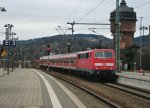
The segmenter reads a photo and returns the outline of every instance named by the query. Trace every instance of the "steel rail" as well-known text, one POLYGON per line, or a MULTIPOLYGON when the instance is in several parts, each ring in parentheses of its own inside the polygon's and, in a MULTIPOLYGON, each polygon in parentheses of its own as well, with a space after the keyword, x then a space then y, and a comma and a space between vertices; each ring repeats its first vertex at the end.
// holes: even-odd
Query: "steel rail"
POLYGON ((106 98, 99 95, 93 92, 88 89, 86 89, 86 88, 79 85, 71 81, 65 79, 61 77, 54 75, 53 75, 49 73, 51 75, 62 80, 71 84, 86 92, 91 95, 100 100, 104 103, 108 105, 113 108, 120 108, 120 106, 112 102, 106 98))
POLYGON ((142 98, 149 100, 150 100, 150 94, 149 96, 150 91, 142 89, 140 89, 138 88, 125 85, 114 83, 106 83, 103 85, 107 85, 106 86, 120 90, 130 94, 135 95, 142 98))

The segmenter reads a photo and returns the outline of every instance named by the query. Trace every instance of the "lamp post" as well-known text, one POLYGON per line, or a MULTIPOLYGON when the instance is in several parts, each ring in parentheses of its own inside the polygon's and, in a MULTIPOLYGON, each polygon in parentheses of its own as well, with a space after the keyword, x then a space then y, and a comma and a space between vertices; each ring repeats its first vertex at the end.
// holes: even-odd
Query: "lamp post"
POLYGON ((142 32, 142 18, 144 17, 139 17, 140 19, 140 44, 139 42, 140 46, 140 52, 139 50, 140 54, 140 72, 142 69, 142 45, 141 47, 142 43, 142 38, 141 40, 142 32))
POLYGON ((5 24, 4 28, 5 26, 6 28, 6 35, 8 36, 8 40, 12 39, 11 38, 12 33, 11 32, 11 28, 14 26, 11 24, 5 24))
MULTIPOLYGON (((12 49, 12 73, 15 68, 14 65, 14 46, 12 49)), ((11 33, 12 37, 12 41, 14 41, 18 40, 18 38, 14 38, 14 34, 15 35, 17 34, 13 32, 11 33)))
POLYGON ((142 39, 143 43, 143 49, 144 47, 144 30, 148 30, 148 27, 144 26, 142 27, 143 33, 143 41, 142 39))
POLYGON ((143 40, 143 44, 142 48, 143 46, 142 53, 142 58, 143 56, 142 62, 143 74, 144 77, 144 30, 148 30, 149 29, 145 26, 142 27, 143 33, 143 37, 142 42, 143 40))
MULTIPOLYGON (((5 26, 6 28, 6 41, 10 41, 11 35, 11 28, 14 26, 11 24, 5 24, 4 28, 5 26)), ((9 56, 9 49, 10 51, 9 46, 8 44, 7 50, 8 54, 7 59, 7 74, 9 74, 9 61, 10 63, 9 56)))
POLYGON ((17 34, 13 32, 11 33, 12 37, 12 40, 18 40, 18 38, 14 38, 13 36, 17 34))

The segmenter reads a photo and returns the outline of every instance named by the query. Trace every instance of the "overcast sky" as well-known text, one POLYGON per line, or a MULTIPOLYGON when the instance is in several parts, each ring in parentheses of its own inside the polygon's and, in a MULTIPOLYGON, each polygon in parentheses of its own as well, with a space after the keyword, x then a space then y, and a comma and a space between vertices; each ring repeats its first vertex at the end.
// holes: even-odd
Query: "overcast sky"
MULTIPOLYGON (((0 7, 4 7, 8 11, 6 12, 1 12, 0 15, 0 41, 1 41, 6 38, 4 34, 5 30, 4 25, 7 24, 13 24, 12 32, 14 32, 18 35, 14 37, 19 37, 19 40, 24 40, 43 37, 56 35, 61 33, 55 30, 60 26, 61 26, 66 34, 71 33, 71 31, 66 29, 65 27, 72 27, 66 23, 71 22, 76 21, 74 22, 105 23, 109 23, 110 13, 112 11, 115 9, 115 4, 116 0, 1 0, 0 5, 0 7)), ((150 24, 150 0, 126 0, 126 2, 129 7, 133 7, 135 12, 137 13, 137 19, 139 20, 138 16, 139 17, 144 17, 141 23, 145 26, 149 26, 150 24)), ((108 26, 90 26, 80 25, 76 25, 74 26, 75 32, 73 33, 93 33, 87 29, 91 27, 100 28, 111 28, 108 26)), ((110 38, 112 38, 111 36, 110 29, 97 29, 96 32, 100 34, 104 35, 110 38)), ((138 20, 136 24, 137 25, 136 30, 135 37, 139 35, 140 34, 139 27, 140 23, 138 20)), ((144 34, 148 34, 148 30, 144 32, 146 33, 144 34)))

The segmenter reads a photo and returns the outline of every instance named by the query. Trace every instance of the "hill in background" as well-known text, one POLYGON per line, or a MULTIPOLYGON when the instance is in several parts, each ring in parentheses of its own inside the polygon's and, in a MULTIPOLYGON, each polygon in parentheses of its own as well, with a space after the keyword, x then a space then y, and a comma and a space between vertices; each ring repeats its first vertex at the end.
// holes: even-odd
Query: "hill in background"
MULTIPOLYGON (((21 52, 26 58, 31 60, 32 59, 38 58, 42 56, 47 55, 46 49, 48 44, 49 45, 50 45, 52 55, 53 54, 60 54, 67 53, 68 51, 68 41, 71 45, 71 52, 82 51, 82 50, 86 50, 90 48, 99 48, 101 45, 103 49, 104 48, 113 48, 113 40, 102 35, 86 34, 74 34, 73 36, 71 35, 58 35, 49 37, 45 37, 33 39, 21 41, 21 40, 17 42, 16 51, 17 51, 21 52)), ((142 42, 144 42, 144 45, 147 45, 148 41, 149 43, 148 35, 144 35, 146 36, 142 36, 142 42)), ((136 37, 134 40, 134 44, 138 45, 139 47, 140 37, 136 37)))

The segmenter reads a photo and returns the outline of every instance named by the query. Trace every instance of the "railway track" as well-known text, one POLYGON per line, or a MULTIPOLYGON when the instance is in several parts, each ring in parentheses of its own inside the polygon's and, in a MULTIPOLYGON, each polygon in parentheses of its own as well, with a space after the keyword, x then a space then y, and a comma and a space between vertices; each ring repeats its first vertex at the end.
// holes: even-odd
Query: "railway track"
POLYGON ((122 91, 126 92, 130 94, 132 94, 145 99, 150 100, 150 91, 138 88, 125 85, 121 84, 113 83, 105 83, 104 85, 117 89, 121 90, 122 91))
POLYGON ((91 95, 99 100, 113 108, 120 108, 120 106, 114 103, 106 98, 99 95, 93 92, 92 91, 81 86, 80 85, 73 82, 65 79, 56 75, 52 75, 51 73, 51 75, 64 81, 70 84, 75 86, 80 89, 91 95))
MULTIPOLYGON (((149 99, 147 98, 141 97, 136 95, 129 92, 126 92, 120 89, 114 88, 116 87, 109 86, 103 83, 89 81, 84 79, 77 76, 76 77, 72 75, 66 74, 59 72, 49 71, 48 73, 47 71, 45 72, 51 75, 56 77, 57 75, 58 80, 60 80, 64 85, 68 86, 69 89, 78 96, 83 103, 88 106, 91 107, 99 108, 99 107, 102 103, 104 106, 103 108, 108 107, 108 108, 110 107, 119 108, 117 107, 134 108, 149 108, 150 104, 149 99), (76 85, 78 86, 79 84, 79 87, 76 87, 76 85), (93 101, 92 103, 90 102, 93 101), (112 102, 112 107, 111 105, 112 102), (105 101, 106 99, 106 103, 105 101), (109 104, 110 102, 110 106, 109 104), (114 107, 113 105, 114 103, 114 107), (106 98, 103 98, 104 97, 106 98), (89 104, 90 103, 92 104, 89 104)), ((149 91, 145 91, 148 93, 149 93, 149 91)), ((144 90, 140 90, 141 92, 144 90)), ((125 88, 127 88, 126 86, 125 88)))

